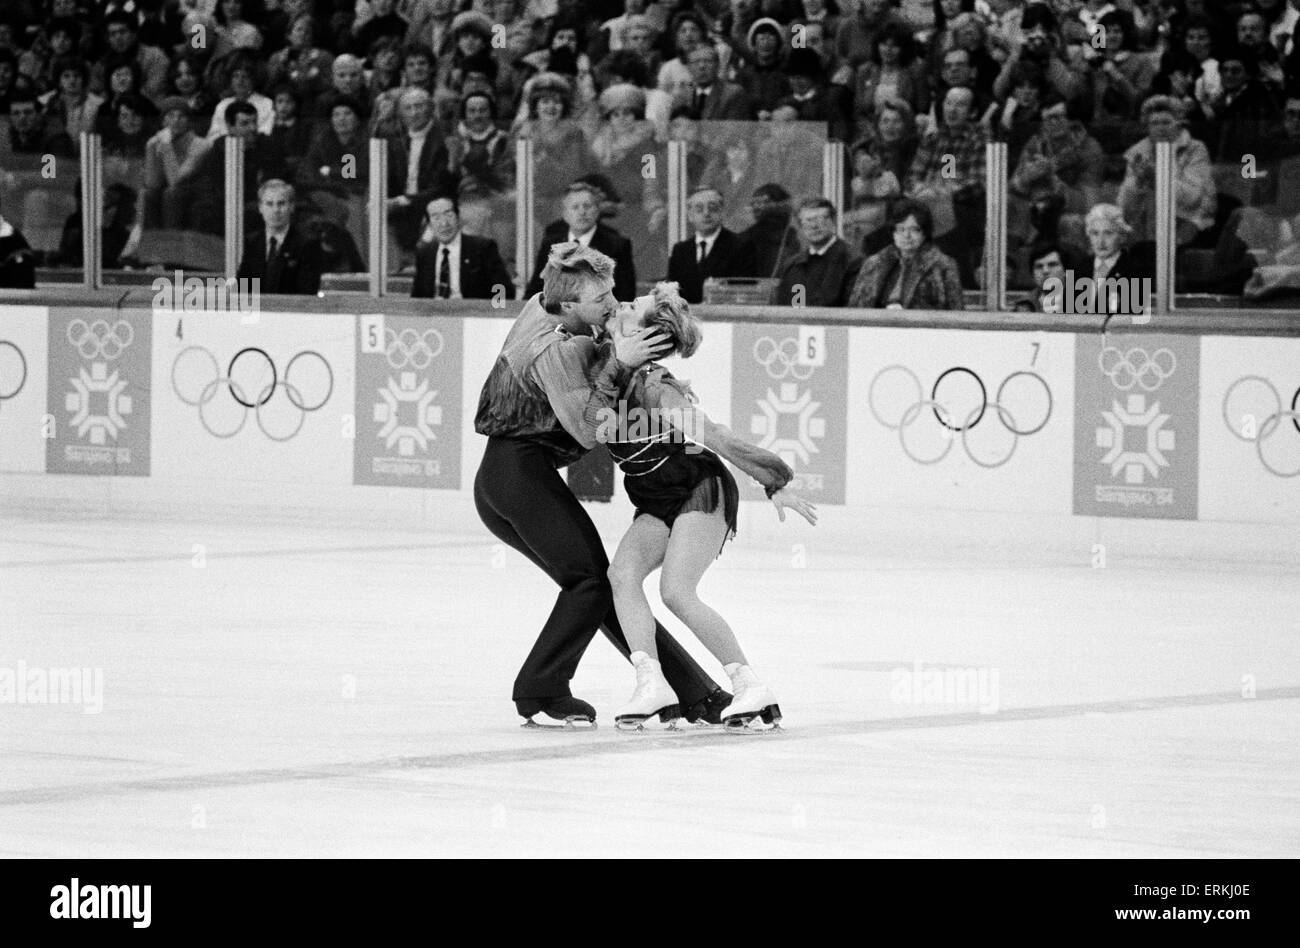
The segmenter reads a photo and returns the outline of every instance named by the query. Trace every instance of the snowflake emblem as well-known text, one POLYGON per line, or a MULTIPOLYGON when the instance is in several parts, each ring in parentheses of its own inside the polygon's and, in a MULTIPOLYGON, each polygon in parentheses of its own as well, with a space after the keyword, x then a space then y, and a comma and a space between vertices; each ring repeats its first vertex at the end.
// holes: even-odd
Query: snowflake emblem
POLYGON ((1155 402, 1148 408, 1143 393, 1128 395, 1126 407, 1121 408, 1119 401, 1112 401, 1112 410, 1101 412, 1107 426, 1096 428, 1096 445, 1107 450, 1100 463, 1109 465, 1112 477, 1118 477, 1122 469, 1126 484, 1142 484, 1147 476, 1158 478, 1161 468, 1170 466, 1165 453, 1175 449, 1175 432, 1165 427, 1170 415, 1160 412, 1159 402, 1155 402), (1138 429, 1143 442, 1143 450, 1126 450, 1125 433, 1128 428, 1138 429))
POLYGON ((400 456, 407 457, 414 455, 417 444, 421 452, 427 452, 430 442, 435 441, 437 436, 434 427, 442 424, 442 407, 433 403, 439 392, 429 390, 430 383, 428 379, 417 380, 415 372, 401 372, 400 382, 389 377, 386 387, 376 390, 381 400, 374 404, 374 420, 382 425, 376 436, 385 441, 385 447, 390 450, 396 445, 400 456), (400 424, 401 405, 412 406, 406 410, 412 419, 410 423, 400 424))
POLYGON ((821 403, 813 400, 811 390, 804 390, 801 395, 797 382, 781 383, 779 397, 769 388, 765 398, 756 402, 760 412, 751 416, 751 433, 760 437, 759 446, 779 455, 785 463, 794 469, 796 461, 808 466, 812 455, 820 452, 815 440, 825 438, 825 418, 815 417, 821 403), (780 416, 792 416, 796 423, 794 436, 780 436, 780 416))
POLYGON ((132 413, 132 398, 123 393, 129 384, 119 377, 117 368, 109 375, 106 362, 94 362, 88 374, 85 366, 79 367, 79 376, 68 380, 74 390, 65 394, 65 408, 72 416, 69 423, 76 428, 78 437, 85 438, 88 432, 90 443, 103 446, 108 438, 117 439, 119 431, 127 427, 124 416, 132 413))

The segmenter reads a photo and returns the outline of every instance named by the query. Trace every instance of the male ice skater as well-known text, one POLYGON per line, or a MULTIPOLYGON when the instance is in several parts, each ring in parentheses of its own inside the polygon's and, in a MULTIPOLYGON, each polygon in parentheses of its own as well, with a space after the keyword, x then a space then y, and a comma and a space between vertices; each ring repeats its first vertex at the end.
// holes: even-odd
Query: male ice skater
MULTIPOLYGON (((612 291, 614 262, 608 257, 575 241, 554 245, 542 276, 544 289, 525 303, 482 390, 474 428, 489 441, 473 487, 478 514, 494 535, 526 556, 562 587, 556 603, 514 684, 513 698, 528 726, 549 726, 532 721, 539 712, 563 726, 595 723, 595 708, 570 694, 570 681, 598 626, 627 659, 630 653, 614 608, 606 552, 593 522, 557 472, 594 447, 601 409, 613 409, 633 370, 666 349, 662 334, 648 330, 628 339, 595 339, 617 305, 612 291)), ((731 700, 659 624, 655 638, 665 675, 684 706, 688 720, 720 723, 720 712, 731 700)))

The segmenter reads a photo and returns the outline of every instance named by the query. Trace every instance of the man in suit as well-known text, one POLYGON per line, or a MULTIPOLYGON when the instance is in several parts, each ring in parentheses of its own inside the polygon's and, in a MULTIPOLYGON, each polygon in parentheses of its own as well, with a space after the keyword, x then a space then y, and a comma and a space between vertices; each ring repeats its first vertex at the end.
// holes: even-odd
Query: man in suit
POLYGON ((494 240, 462 233, 458 202, 454 196, 442 196, 429 202, 426 211, 426 229, 416 252, 416 271, 411 298, 484 299, 497 297, 499 287, 504 299, 514 299, 514 288, 494 240))
POLYGON ((721 194, 713 188, 699 188, 687 199, 687 216, 694 236, 675 244, 670 255, 667 278, 680 284, 682 297, 691 303, 702 303, 704 281, 711 277, 728 277, 751 276, 753 271, 752 250, 742 243, 738 235, 722 226, 724 202, 721 194))
POLYGON ((861 255, 852 250, 836 233, 836 212, 833 204, 825 198, 808 198, 799 205, 798 222, 805 249, 792 257, 781 270, 780 279, 773 304, 783 306, 845 306, 863 262, 861 255))
POLYGON ((756 117, 756 111, 750 96, 741 85, 721 80, 718 75, 720 68, 719 55, 715 46, 703 43, 690 53, 687 64, 692 77, 693 87, 691 106, 694 118, 706 121, 753 121, 756 117))
POLYGON ((263 181, 288 179, 289 171, 283 156, 275 153, 268 136, 257 132, 257 110, 250 102, 236 100, 226 107, 225 116, 229 133, 216 139, 195 165, 191 175, 179 179, 195 197, 190 211, 181 213, 182 226, 199 228, 217 234, 224 234, 224 215, 225 207, 224 186, 226 170, 225 143, 227 138, 240 139, 244 158, 245 219, 250 219, 256 208, 251 200, 263 181))
POLYGON ((1110 204, 1097 204, 1089 211, 1084 222, 1090 251, 1076 277, 1090 277, 1094 282, 1093 312, 1111 315, 1138 315, 1148 310, 1148 305, 1154 303, 1154 261, 1148 248, 1140 244, 1125 249, 1124 244, 1132 233, 1132 227, 1127 222, 1120 207, 1110 204), (1119 292, 1122 280, 1125 292, 1119 292))
POLYGON ((388 173, 388 214, 399 247, 407 251, 413 250, 420 232, 424 210, 432 199, 440 195, 456 193, 456 176, 450 169, 449 152, 444 138, 433 121, 433 101, 429 93, 421 87, 408 87, 399 97, 398 108, 403 130, 389 138, 388 173))
POLYGON ((631 242, 616 230, 599 222, 601 196, 593 186, 584 182, 575 182, 568 190, 563 200, 563 219, 547 227, 536 257, 533 275, 528 284, 525 295, 532 296, 542 290, 542 272, 553 244, 574 241, 599 251, 615 261, 614 280, 614 295, 621 301, 627 302, 636 298, 636 276, 631 242))
POLYGON ((260 279, 260 293, 310 295, 318 294, 321 278, 321 248, 304 233, 302 227, 293 222, 295 199, 293 187, 283 180, 271 179, 262 184, 258 191, 258 209, 265 227, 247 237, 236 277, 260 279))

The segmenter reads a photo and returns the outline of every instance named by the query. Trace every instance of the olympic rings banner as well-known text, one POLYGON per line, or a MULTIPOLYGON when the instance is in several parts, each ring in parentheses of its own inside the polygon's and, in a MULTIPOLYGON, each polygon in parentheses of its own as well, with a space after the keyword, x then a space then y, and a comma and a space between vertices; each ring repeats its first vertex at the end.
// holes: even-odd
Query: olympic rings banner
POLYGON ((46 443, 47 473, 146 476, 150 475, 150 432, 152 319, 150 312, 87 311, 51 308, 48 318, 48 366, 47 411, 54 424, 46 443))
POLYGON ((201 482, 203 498, 233 497, 250 482, 266 486, 311 483, 347 486, 350 460, 353 317, 339 314, 267 313, 246 321, 239 312, 202 313, 161 310, 155 313, 155 476, 201 482))
POLYGON ((1255 522, 1269 522, 1295 516, 1300 507, 1300 339, 1268 339, 1208 337, 1203 340, 1201 380, 1201 518, 1222 520, 1245 519, 1255 522))
MULTIPOLYGON (((763 325, 737 324, 733 331, 731 415, 733 432, 780 456, 796 472, 790 487, 815 503, 840 504, 845 503, 848 351, 848 330, 842 327, 801 327, 797 325, 763 325)), ((741 475, 738 479, 741 500, 765 500, 764 492, 749 478, 741 475)))
MULTIPOLYGON (((828 327, 717 322, 698 357, 670 364, 701 393, 704 409, 742 436, 781 455, 796 470, 795 489, 822 505, 1300 524, 1300 338, 941 329, 924 327, 828 327)), ((265 509, 436 510, 459 529, 476 530, 468 489, 483 440, 471 431, 475 398, 509 326, 508 320, 375 314, 266 312, 251 320, 236 312, 0 306, 0 473, 0 484, 0 505, 45 500, 101 503, 107 492, 68 474, 129 477, 111 492, 113 504, 220 505, 265 509), (356 486, 433 488, 439 495, 422 498, 419 491, 357 490, 356 486)), ((762 491, 740 476, 744 499, 761 502, 762 491)))
POLYGON ((1055 512, 1069 509, 1070 479, 1061 475, 1072 468, 1069 407, 1073 399, 1074 337, 1070 333, 1031 333, 882 327, 855 330, 851 338, 849 471, 862 473, 850 480, 848 503, 870 505, 933 506, 990 510, 1055 512))
POLYGON ((1175 519, 1198 518, 1198 467, 1200 337, 1144 334, 1079 336, 1076 345, 1074 514, 1175 519))
POLYGON ((7 307, 5 313, 10 316, 0 328, 0 471, 43 473, 46 465, 46 435, 53 426, 46 417, 47 331, 44 307, 7 307))
POLYGON ((353 484, 364 485, 454 489, 460 488, 463 321, 452 318, 428 318, 374 314, 357 318, 355 414, 357 422, 354 450, 353 484))

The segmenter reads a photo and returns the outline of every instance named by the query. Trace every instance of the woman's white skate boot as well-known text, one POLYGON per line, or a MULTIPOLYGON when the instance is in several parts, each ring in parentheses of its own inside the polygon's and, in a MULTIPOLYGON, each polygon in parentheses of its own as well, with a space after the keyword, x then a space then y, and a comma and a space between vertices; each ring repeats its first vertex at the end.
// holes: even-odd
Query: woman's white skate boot
POLYGON ((750 667, 739 663, 732 663, 723 667, 733 683, 734 697, 731 703, 722 713, 722 721, 727 731, 734 732, 780 730, 781 712, 774 693, 758 679, 750 667))
POLYGON ((683 716, 678 698, 664 676, 659 662, 641 650, 630 655, 636 674, 636 685, 634 693, 628 703, 617 711, 615 717, 616 728, 623 731, 642 731, 648 719, 657 716, 661 724, 666 725, 668 730, 676 730, 675 721, 683 716))

